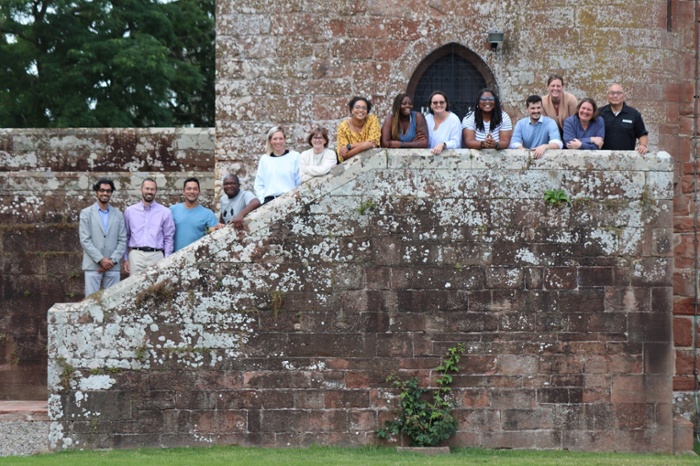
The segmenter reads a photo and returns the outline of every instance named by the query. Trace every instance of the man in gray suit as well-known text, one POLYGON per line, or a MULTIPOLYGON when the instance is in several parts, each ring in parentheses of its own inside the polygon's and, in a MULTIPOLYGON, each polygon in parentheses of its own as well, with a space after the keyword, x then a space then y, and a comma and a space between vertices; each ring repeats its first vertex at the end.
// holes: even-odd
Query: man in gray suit
POLYGON ((110 205, 111 196, 115 189, 112 179, 101 178, 93 186, 97 199, 96 203, 82 210, 80 214, 79 237, 83 252, 82 268, 85 276, 85 297, 99 290, 102 286, 106 289, 120 281, 120 270, 119 261, 126 249, 126 229, 123 214, 116 208, 110 205))

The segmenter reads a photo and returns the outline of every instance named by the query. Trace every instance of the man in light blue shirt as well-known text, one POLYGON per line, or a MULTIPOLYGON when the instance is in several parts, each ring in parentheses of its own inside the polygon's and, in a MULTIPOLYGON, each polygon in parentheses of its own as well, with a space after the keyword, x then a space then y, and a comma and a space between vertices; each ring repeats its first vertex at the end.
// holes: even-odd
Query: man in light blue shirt
POLYGON ((184 184, 183 195, 185 202, 174 205, 170 207, 175 225, 174 246, 174 252, 175 252, 202 238, 208 231, 212 231, 222 227, 219 223, 213 211, 200 205, 198 200, 200 193, 200 186, 197 178, 192 177, 185 180, 184 184))
POLYGON ((516 124, 510 146, 511 149, 520 149, 524 148, 534 151, 533 158, 540 159, 547 149, 561 149, 563 145, 556 122, 552 119, 542 115, 542 98, 537 95, 532 95, 527 98, 526 102, 528 117, 521 119, 516 124))

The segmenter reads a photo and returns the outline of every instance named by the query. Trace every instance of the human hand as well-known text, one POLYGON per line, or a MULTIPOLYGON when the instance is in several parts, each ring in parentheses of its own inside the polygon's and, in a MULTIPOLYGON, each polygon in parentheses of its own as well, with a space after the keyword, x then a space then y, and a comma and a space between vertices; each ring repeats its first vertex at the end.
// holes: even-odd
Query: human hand
POLYGON ((232 224, 236 230, 242 230, 244 227, 244 221, 243 223, 244 217, 240 214, 239 214, 233 218, 230 222, 231 226, 232 224))
POLYGON ((413 141, 421 141, 427 139, 427 137, 422 131, 418 130, 415 137, 414 137, 413 141))
POLYGON ((128 259, 123 261, 124 269, 125 273, 130 274, 130 268, 128 259))
POLYGON ((207 233, 211 233, 225 226, 225 224, 221 223, 218 224, 207 228, 207 233))
POLYGON ((497 143, 490 133, 488 133, 484 141, 483 142, 483 147, 485 148, 492 149, 497 147, 497 143))
POLYGON ((579 149, 582 145, 581 141, 575 138, 573 139, 567 143, 567 148, 572 150, 579 149))
POLYGON ((98 270, 98 271, 103 272, 111 269, 114 265, 114 263, 110 258, 104 257, 99 262, 100 266, 98 270))
POLYGON ((591 142, 596 145, 599 149, 601 149, 604 143, 604 139, 601 137, 594 136, 590 138, 591 142))
POLYGON ((533 153, 533 157, 534 159, 538 159, 542 157, 544 153, 548 148, 547 145, 541 145, 534 149, 533 153))
POLYGON ((648 148, 646 145, 640 144, 636 147, 636 151, 641 155, 643 155, 647 153, 648 152, 648 148))
POLYGON ((434 155, 438 155, 445 149, 446 145, 445 143, 441 143, 437 145, 431 150, 431 153, 434 155))

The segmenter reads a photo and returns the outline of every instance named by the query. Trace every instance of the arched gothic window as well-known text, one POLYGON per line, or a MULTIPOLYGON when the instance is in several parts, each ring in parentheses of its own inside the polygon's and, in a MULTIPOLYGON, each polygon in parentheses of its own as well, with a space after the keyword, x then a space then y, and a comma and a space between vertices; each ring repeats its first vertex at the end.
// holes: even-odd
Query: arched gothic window
POLYGON ((492 72, 479 56, 460 44, 450 43, 434 51, 419 64, 411 79, 407 90, 408 94, 414 96, 414 107, 426 113, 428 109, 428 98, 435 90, 441 90, 447 94, 451 111, 461 119, 474 107, 480 88, 491 87, 497 92, 496 82, 492 72))

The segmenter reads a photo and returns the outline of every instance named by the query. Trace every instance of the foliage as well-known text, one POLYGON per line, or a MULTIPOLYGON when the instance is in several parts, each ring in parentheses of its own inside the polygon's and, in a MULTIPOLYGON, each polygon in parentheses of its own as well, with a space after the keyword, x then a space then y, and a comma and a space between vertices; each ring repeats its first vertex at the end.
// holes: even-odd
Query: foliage
POLYGON ((169 280, 163 280, 152 285, 140 291, 135 298, 135 304, 136 308, 140 308, 144 306, 162 305, 170 302, 175 295, 175 289, 169 280))
POLYGON ((272 308, 274 314, 275 320, 278 318, 279 312, 283 306, 284 302, 285 293, 283 291, 275 290, 271 292, 271 296, 272 308))
POLYGON ((407 380, 401 380, 393 375, 386 379, 400 390, 400 405, 394 411, 397 417, 393 420, 386 421, 384 426, 376 431, 379 438, 384 439, 404 434, 408 437, 411 446, 435 446, 447 440, 456 433, 458 425, 456 418, 451 414, 452 409, 456 406, 456 402, 450 397, 451 390, 450 386, 453 380, 451 373, 458 372, 458 363, 464 351, 464 345, 460 344, 448 349, 447 356, 435 370, 440 374, 436 380, 437 389, 431 389, 420 387, 418 377, 413 377, 407 380))
POLYGON ((554 189, 550 190, 546 190, 544 196, 544 200, 551 205, 556 206, 560 205, 561 203, 565 203, 570 204, 570 200, 568 196, 564 190, 560 189, 554 189))
POLYGON ((360 205, 354 210, 357 212, 361 215, 364 215, 375 208, 376 208, 376 204, 372 199, 368 199, 361 202, 360 205))
POLYGON ((0 85, 0 127, 152 127, 192 125, 202 127, 212 126, 214 119, 214 10, 215 0, 0 0, 0 85))
POLYGON ((70 364, 62 357, 57 357, 56 362, 57 366, 62 370, 59 376, 60 382, 60 386, 65 390, 70 389, 70 382, 73 377, 75 373, 75 368, 70 364))

